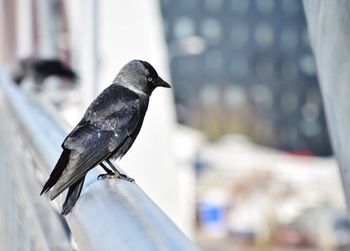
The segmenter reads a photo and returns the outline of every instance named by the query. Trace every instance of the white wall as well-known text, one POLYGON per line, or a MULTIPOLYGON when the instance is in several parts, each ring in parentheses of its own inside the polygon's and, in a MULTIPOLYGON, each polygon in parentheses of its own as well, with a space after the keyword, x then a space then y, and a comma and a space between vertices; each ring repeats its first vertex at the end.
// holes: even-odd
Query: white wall
MULTIPOLYGON (((96 36, 97 52, 96 59, 89 52, 93 46, 90 41, 85 41, 89 38, 88 31, 89 17, 86 13, 89 9, 86 5, 91 5, 94 0, 90 0, 86 2, 82 1, 80 5, 67 1, 69 8, 69 18, 73 32, 72 36, 73 56, 80 71, 85 102, 83 110, 92 101, 91 92, 95 96, 112 82, 121 67, 129 61, 135 59, 145 60, 152 64, 163 79, 171 83, 168 65, 167 51, 162 29, 161 18, 157 0, 139 1, 135 0, 127 1, 98 1, 98 7, 95 14, 97 18, 97 32, 96 36), (90 60, 97 60, 96 76, 99 82, 87 84, 91 79, 91 67, 90 60), (94 89, 94 84, 99 92, 92 92, 86 88, 94 89)), ((188 207, 181 201, 189 201, 182 196, 189 196, 193 199, 193 194, 185 194, 180 186, 181 170, 176 164, 172 148, 173 137, 176 124, 174 105, 171 89, 159 88, 152 95, 148 111, 141 131, 133 146, 119 164, 122 169, 135 179, 137 183, 170 217, 185 233, 191 234, 193 226, 193 211, 185 210, 188 215, 184 215, 184 209, 188 207)))
MULTIPOLYGON (((150 62, 155 68, 163 79, 170 81, 167 60, 165 42, 162 36, 162 31, 158 9, 158 4, 156 0, 140 1, 135 0, 127 1, 106 1, 99 1, 99 45, 100 57, 99 86, 101 90, 110 84, 119 70, 124 64, 133 59, 141 59, 150 62)), ((145 118, 144 124, 138 137, 133 146, 119 164, 130 176, 134 177, 136 181, 146 192, 178 225, 182 225, 179 215, 179 188, 178 173, 170 147, 171 137, 175 123, 175 116, 171 90, 159 88, 155 90, 151 98, 149 108, 145 118)))

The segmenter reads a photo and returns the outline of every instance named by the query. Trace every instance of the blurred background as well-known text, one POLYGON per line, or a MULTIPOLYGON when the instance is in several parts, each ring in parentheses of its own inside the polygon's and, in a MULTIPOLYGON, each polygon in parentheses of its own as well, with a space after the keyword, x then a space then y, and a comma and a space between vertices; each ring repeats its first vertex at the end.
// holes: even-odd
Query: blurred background
MULTIPOLYGON (((55 121, 68 130, 79 121, 88 104, 106 87, 111 83, 120 68, 134 58, 149 61, 163 78, 172 84, 172 90, 158 90, 153 94, 143 128, 133 147, 119 164, 194 242, 206 251, 227 250, 350 250, 350 223, 346 217, 345 202, 336 162, 333 158, 316 72, 316 68, 310 47, 302 0, 192 0, 102 1, 92 0, 78 1, 56 0, 0 0, 0 65, 10 75, 22 92, 49 111, 55 121)), ((15 227, 17 221, 8 220, 19 216, 3 205, 1 213, 2 250, 10 250, 8 240, 18 240, 26 235, 26 228, 15 227)), ((32 174, 41 185, 47 175, 32 174)), ((27 198, 37 198, 39 191, 27 191, 27 198)), ((8 170, 3 171, 2 179, 16 176, 8 170)), ((2 119, 9 117, 10 110, 2 109, 2 119)), ((8 189, 0 194, 2 201, 12 191, 8 189)), ((6 181, 7 186, 15 186, 15 182, 6 181)), ((12 205, 23 203, 14 200, 12 205)))

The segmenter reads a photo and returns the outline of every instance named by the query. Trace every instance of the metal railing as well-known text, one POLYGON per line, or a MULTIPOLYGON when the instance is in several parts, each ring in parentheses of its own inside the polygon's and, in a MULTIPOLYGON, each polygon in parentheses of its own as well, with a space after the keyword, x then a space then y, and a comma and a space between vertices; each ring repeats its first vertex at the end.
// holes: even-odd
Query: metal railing
POLYGON ((0 116, 1 120, 0 127, 0 231, 0 250, 22 251, 23 250, 43 251, 56 250, 72 250, 67 230, 64 227, 58 213, 52 209, 51 204, 46 201, 38 194, 42 186, 38 180, 37 175, 39 168, 38 162, 33 159, 30 147, 22 136, 23 134, 17 119, 13 115, 13 111, 7 101, 10 98, 16 98, 10 102, 17 102, 20 97, 6 94, 3 87, 10 84, 8 78, 0 71, 0 116))
MULTIPOLYGON (((121 180, 97 180, 98 170, 92 170, 87 176, 81 196, 70 215, 66 219, 79 250, 183 250, 199 250, 196 246, 189 240, 136 184, 121 180)), ((11 181, 16 189, 22 189, 23 199, 12 204, 22 203, 21 211, 26 213, 33 203, 41 203, 46 210, 50 204, 49 200, 44 197, 39 198, 40 184, 32 178, 38 176, 47 177, 61 152, 60 145, 66 135, 66 133, 42 107, 18 90, 4 71, 0 69, 1 116, 6 116, 6 123, 0 124, 0 136, 7 140, 0 142, 1 155, 19 146, 20 151, 16 151, 17 155, 10 164, 0 168, 1 179, 11 176, 11 181), (16 145, 14 138, 7 133, 8 128, 14 128, 14 135, 22 141, 24 146, 16 145), (29 177, 36 186, 30 189, 28 183, 22 184, 23 176, 29 177), (23 155, 28 152, 32 160, 26 159, 23 155), (22 183, 17 187, 13 184, 22 183), (27 165, 35 162, 34 166, 27 165), (26 171, 22 172, 25 167, 26 171)), ((35 235, 39 240, 34 242, 35 238, 28 238, 36 248, 12 248, 4 250, 68 250, 69 241, 62 226, 57 217, 54 210, 50 211, 51 216, 44 215, 41 210, 31 214, 30 221, 36 221, 37 231, 35 235), (59 235, 50 234, 57 231, 59 235), (62 249, 57 248, 59 243, 62 249)), ((14 197, 14 191, 2 191, 0 194, 2 202, 14 197)), ((13 235, 0 237, 0 241, 5 243, 19 236, 13 235)), ((12 213, 11 205, 2 203, 0 210, 12 213)), ((30 222, 22 222, 22 227, 27 228, 29 233, 34 233, 30 222)), ((9 223, 4 219, 6 229, 0 229, 0 234, 7 229, 9 223)), ((54 201, 61 205, 62 197, 54 201)), ((6 184, 0 182, 3 187, 12 188, 6 184)))

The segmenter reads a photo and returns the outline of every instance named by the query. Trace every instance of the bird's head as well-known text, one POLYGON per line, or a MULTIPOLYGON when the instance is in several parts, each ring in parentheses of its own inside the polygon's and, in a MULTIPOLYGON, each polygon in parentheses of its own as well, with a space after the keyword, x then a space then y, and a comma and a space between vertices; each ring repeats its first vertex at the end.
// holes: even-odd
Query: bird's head
POLYGON ((148 95, 152 95, 151 94, 155 88, 160 87, 170 88, 171 86, 160 77, 158 75, 156 71, 152 66, 152 65, 145 61, 137 60, 132 60, 123 67, 118 74, 114 82, 118 83, 136 92, 148 95))

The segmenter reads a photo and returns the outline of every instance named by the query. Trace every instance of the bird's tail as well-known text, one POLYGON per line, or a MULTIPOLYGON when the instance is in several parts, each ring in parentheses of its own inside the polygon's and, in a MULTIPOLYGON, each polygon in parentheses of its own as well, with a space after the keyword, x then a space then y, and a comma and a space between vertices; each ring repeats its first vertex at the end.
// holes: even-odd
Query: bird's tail
POLYGON ((79 197, 84 183, 85 177, 84 175, 83 177, 71 186, 70 186, 65 200, 63 204, 61 213, 62 215, 66 215, 70 213, 75 204, 79 197))
POLYGON ((63 171, 66 167, 68 165, 70 153, 71 153, 71 150, 67 149, 64 149, 60 157, 51 174, 49 178, 45 184, 40 194, 41 195, 44 193, 48 192, 56 183, 60 177, 63 171))

